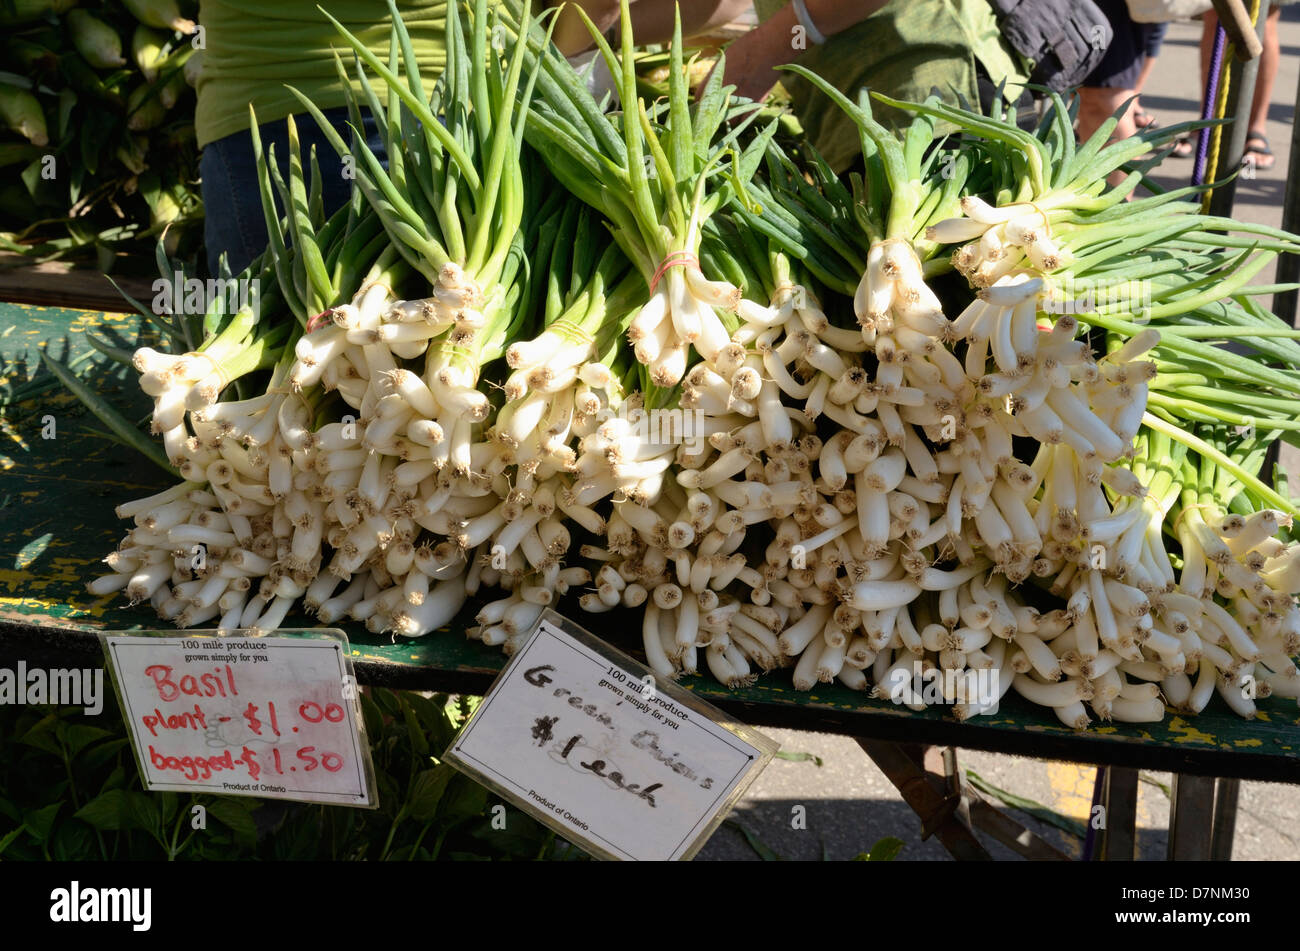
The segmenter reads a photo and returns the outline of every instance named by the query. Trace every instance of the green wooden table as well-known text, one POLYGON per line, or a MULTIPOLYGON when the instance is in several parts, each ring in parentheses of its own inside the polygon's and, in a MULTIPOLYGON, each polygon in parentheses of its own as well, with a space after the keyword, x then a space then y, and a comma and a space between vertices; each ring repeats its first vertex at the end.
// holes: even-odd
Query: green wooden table
MULTIPOLYGON (((159 623, 147 607, 131 608, 118 597, 95 599, 83 587, 103 569, 98 560, 116 547, 125 529, 112 512, 116 504, 166 488, 170 477, 128 450, 92 433, 100 423, 57 386, 13 402, 14 389, 49 377, 38 356, 42 345, 63 359, 75 359, 88 349, 83 334, 87 329, 122 346, 132 346, 142 331, 138 317, 0 303, 0 482, 0 667, 24 658, 29 664, 103 663, 95 631, 154 628, 159 623)), ((750 724, 798 728, 908 744, 957 746, 1038 757, 1209 776, 1300 782, 1300 713, 1294 700, 1261 700, 1255 720, 1242 721, 1216 698, 1200 717, 1170 716, 1159 725, 1105 725, 1077 734, 1010 694, 998 715, 960 724, 937 708, 918 713, 829 684, 803 694, 792 689, 788 672, 776 672, 749 689, 730 691, 708 678, 691 678, 684 685, 750 724)), ((346 625, 361 682, 395 687, 482 693, 504 662, 500 652, 464 638, 457 627, 422 639, 393 641, 346 625)), ((87 365, 98 388, 133 419, 143 419, 150 408, 130 374, 96 354, 87 365)), ((560 610, 635 655, 639 650, 639 622, 630 616, 589 616, 561 603, 560 610)), ((290 616, 287 626, 314 626, 311 618, 290 616)))

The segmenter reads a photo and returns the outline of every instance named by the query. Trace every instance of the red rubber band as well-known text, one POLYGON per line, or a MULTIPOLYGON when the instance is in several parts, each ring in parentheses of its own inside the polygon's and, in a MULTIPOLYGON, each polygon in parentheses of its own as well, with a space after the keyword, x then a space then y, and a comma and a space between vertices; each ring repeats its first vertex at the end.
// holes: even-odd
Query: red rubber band
POLYGON ((318 322, 332 317, 335 311, 331 308, 326 310, 321 313, 316 315, 309 320, 306 326, 306 333, 311 334, 318 327, 318 322))
POLYGON ((670 253, 665 257, 652 277, 649 287, 650 295, 654 294, 660 280, 670 267, 699 266, 699 258, 691 252, 685 250, 670 253))

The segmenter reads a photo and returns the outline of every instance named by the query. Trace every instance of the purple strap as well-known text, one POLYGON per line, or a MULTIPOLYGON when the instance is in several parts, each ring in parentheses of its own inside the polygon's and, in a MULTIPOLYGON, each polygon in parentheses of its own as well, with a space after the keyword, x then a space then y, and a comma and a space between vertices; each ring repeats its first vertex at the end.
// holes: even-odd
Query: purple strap
MULTIPOLYGON (((1218 95, 1219 78, 1226 41, 1226 32, 1221 22, 1217 25, 1201 118, 1206 121, 1214 118, 1215 105, 1218 95)), ((1192 186, 1204 185, 1211 137, 1214 129, 1207 127, 1200 129, 1192 180, 1192 186)))

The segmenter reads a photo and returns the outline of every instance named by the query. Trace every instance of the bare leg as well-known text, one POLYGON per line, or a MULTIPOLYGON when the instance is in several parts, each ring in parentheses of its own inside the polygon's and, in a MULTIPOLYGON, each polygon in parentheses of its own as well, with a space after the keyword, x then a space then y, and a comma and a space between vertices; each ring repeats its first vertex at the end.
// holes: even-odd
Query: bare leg
POLYGON ((1215 33, 1218 23, 1217 14, 1212 10, 1203 15, 1203 28, 1200 49, 1200 61, 1201 89, 1204 90, 1208 83, 1209 66, 1212 54, 1215 33))
MULTIPOLYGON (((572 7, 580 5, 602 33, 619 22, 620 10, 618 0, 571 0, 561 15, 553 37, 558 48, 568 56, 594 46, 583 20, 572 7)), ((684 37, 690 37, 728 23, 751 5, 743 0, 695 0, 681 6, 682 32, 684 37)), ((672 37, 674 20, 674 5, 653 0, 631 0, 632 29, 639 43, 667 42, 672 37)))
MULTIPOLYGON (((1085 141, 1108 119, 1134 95, 1134 91, 1130 89, 1097 87, 1082 87, 1078 90, 1080 97, 1080 106, 1078 114, 1077 129, 1080 141, 1085 141)), ((1111 138, 1111 142, 1135 135, 1137 130, 1131 105, 1121 116, 1111 138)), ((1121 169, 1108 176, 1109 184, 1116 185, 1122 182, 1127 175, 1121 169)))
MULTIPOLYGON (((1137 95, 1141 93, 1147 80, 1152 72, 1158 57, 1144 56, 1143 67, 1137 79, 1133 92, 1137 95)), ((1140 100, 1135 100, 1131 110, 1135 118, 1135 124, 1140 128, 1146 128, 1155 123, 1155 119, 1147 115, 1141 108, 1140 100)))
POLYGON ((566 55, 572 55, 593 46, 592 38, 576 8, 581 6, 599 30, 605 31, 618 22, 619 10, 617 0, 584 0, 580 3, 569 5, 560 14, 553 36, 554 44, 566 55))
POLYGON ((1276 78, 1280 56, 1280 44, 1278 34, 1281 8, 1275 6, 1270 9, 1266 22, 1262 54, 1253 98, 1250 128, 1254 131, 1265 132, 1272 89, 1276 78))
POLYGON ((1250 119, 1250 131, 1265 134, 1267 130, 1267 118, 1272 90, 1277 74, 1280 55, 1280 45, 1278 35, 1278 26, 1281 8, 1275 6, 1270 9, 1265 26, 1262 55, 1258 69, 1250 119))

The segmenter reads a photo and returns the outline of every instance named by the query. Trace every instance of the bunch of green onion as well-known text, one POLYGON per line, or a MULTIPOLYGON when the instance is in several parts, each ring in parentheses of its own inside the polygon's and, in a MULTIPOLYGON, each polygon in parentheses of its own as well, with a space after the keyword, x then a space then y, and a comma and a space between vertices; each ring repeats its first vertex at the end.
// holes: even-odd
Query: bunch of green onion
POLYGON ((527 15, 478 0, 466 32, 455 10, 448 17, 448 67, 435 83, 419 76, 397 11, 387 63, 338 26, 357 56, 358 98, 385 134, 387 168, 356 137, 331 143, 358 163, 352 202, 327 220, 306 180, 292 127, 288 181, 261 161, 270 248, 251 270, 276 285, 259 313, 209 314, 205 343, 174 355, 136 354, 168 454, 187 482, 118 511, 137 522, 92 592, 124 591, 182 625, 275 628, 299 599, 326 624, 350 617, 373 631, 422 637, 473 611, 466 635, 514 651, 545 609, 571 594, 585 612, 636 611, 646 660, 660 677, 708 672, 731 687, 787 666, 798 690, 831 680, 920 708, 913 676, 941 675, 943 701, 961 718, 990 713, 1011 689, 1077 729, 1093 720, 1159 721, 1168 706, 1198 712, 1216 690, 1236 712, 1251 715, 1254 696, 1298 694, 1300 553, 1287 534, 1297 506, 1259 473, 1265 446, 1300 430, 1289 409, 1300 396, 1300 336, 1269 315, 1248 282, 1272 255, 1300 250, 1296 236, 1200 215, 1185 190, 1128 201, 1149 166, 1137 160, 1178 128, 1108 145, 1109 125, 1078 147, 1070 111, 1058 97, 1033 133, 998 102, 990 118, 927 99, 900 136, 874 121, 868 94, 853 103, 810 74, 862 129, 863 169, 842 182, 805 143, 784 148, 715 75, 691 105, 680 36, 672 41, 667 101, 637 99, 627 7, 620 54, 595 38, 616 79, 622 110, 606 112, 527 15), (515 38, 507 51, 487 44, 498 25, 515 38), (1231 339, 1255 355, 1235 356, 1217 346, 1231 339), (961 131, 936 140, 936 119, 961 131))

